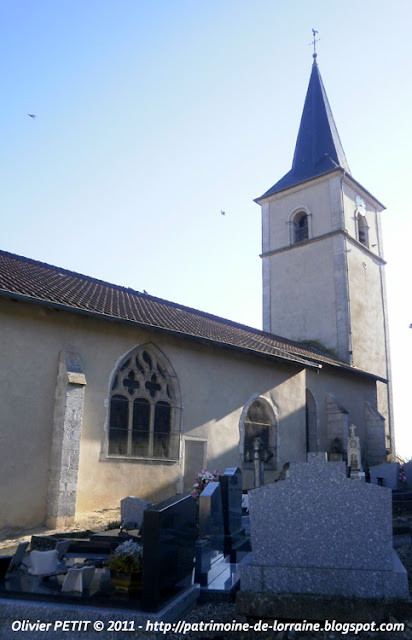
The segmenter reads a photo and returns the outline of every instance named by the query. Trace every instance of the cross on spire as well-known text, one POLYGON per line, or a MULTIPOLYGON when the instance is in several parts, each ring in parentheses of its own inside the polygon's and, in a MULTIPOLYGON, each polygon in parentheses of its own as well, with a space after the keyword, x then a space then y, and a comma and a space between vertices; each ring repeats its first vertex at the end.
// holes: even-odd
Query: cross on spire
POLYGON ((312 42, 308 44, 313 45, 314 52, 313 55, 314 60, 316 61, 317 54, 316 51, 316 42, 318 42, 320 38, 316 39, 316 34, 318 34, 318 31, 312 28, 313 38, 313 42, 312 42))

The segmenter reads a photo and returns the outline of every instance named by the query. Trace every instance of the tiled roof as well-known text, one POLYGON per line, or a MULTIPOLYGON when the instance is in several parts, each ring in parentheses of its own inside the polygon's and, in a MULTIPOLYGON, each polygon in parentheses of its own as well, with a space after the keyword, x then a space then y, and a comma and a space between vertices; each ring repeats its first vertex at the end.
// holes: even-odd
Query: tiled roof
POLYGON ((18 297, 25 300, 64 308, 69 311, 86 313, 108 319, 115 319, 215 343, 219 345, 235 348, 308 366, 319 364, 328 364, 353 370, 351 367, 304 345, 209 314, 123 287, 115 285, 4 251, 0 251, 0 295, 18 297))

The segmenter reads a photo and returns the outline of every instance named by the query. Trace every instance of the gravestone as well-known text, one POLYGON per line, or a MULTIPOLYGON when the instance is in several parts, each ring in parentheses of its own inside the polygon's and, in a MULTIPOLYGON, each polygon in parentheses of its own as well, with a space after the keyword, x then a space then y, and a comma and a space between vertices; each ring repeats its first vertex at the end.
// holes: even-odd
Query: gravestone
POLYGON ((199 538, 208 540, 210 544, 211 549, 218 551, 223 552, 224 523, 223 518, 221 490, 219 482, 210 482, 204 489, 199 498, 199 538))
MULTIPOLYGON (((289 479, 249 491, 249 500, 252 546, 252 563, 241 571, 241 590, 238 600, 238 611, 245 615, 262 615, 261 605, 264 600, 266 609, 265 617, 278 616, 280 604, 288 599, 301 602, 310 597, 335 597, 339 602, 342 598, 393 599, 409 596, 407 573, 392 548, 392 522, 391 493, 388 489, 361 482, 354 482, 346 477, 346 465, 342 462, 327 462, 327 453, 309 456, 308 463, 291 463, 289 479)), ((306 611, 304 616, 317 615, 315 606, 310 614, 306 611)))
POLYGON ((121 512, 121 523, 123 528, 136 529, 140 529, 143 521, 143 514, 146 509, 152 505, 148 502, 136 497, 129 496, 121 500, 120 504, 121 512))
POLYGON ((23 562, 30 542, 23 542, 18 544, 18 546, 10 562, 8 569, 9 572, 18 569, 23 562))
POLYGON ((143 546, 142 597, 142 608, 147 611, 155 611, 166 602, 180 592, 192 586, 195 552, 196 530, 196 516, 197 508, 195 499, 189 494, 174 497, 148 508, 144 511, 142 540, 143 546))
POLYGON ((393 490, 396 490, 398 486, 400 467, 399 463, 385 463, 375 466, 371 467, 369 470, 370 474, 370 478, 371 484, 378 485, 389 488, 393 490))
POLYGON ((412 460, 410 460, 410 461, 404 464, 404 471, 406 479, 406 485, 408 490, 412 492, 412 460))
POLYGON ((224 529, 226 535, 236 534, 241 528, 242 502, 242 471, 238 468, 227 468, 222 476, 218 476, 221 487, 224 529))
POLYGON ((199 499, 199 535, 196 545, 196 560, 195 581, 202 586, 207 586, 215 577, 217 563, 222 562, 224 558, 223 554, 224 546, 224 530, 221 491, 219 482, 210 482, 201 493, 199 499))
POLYGON ((347 463, 350 469, 350 479, 358 479, 365 480, 365 476, 363 472, 361 461, 361 452, 360 441, 359 437, 355 435, 355 430, 356 428, 353 424, 350 428, 351 434, 348 439, 347 446, 347 463))
POLYGON ((242 527, 242 471, 238 468, 227 468, 223 475, 219 476, 219 482, 221 487, 224 533, 224 543, 223 550, 224 554, 230 556, 230 561, 234 563, 239 561, 242 554, 246 553, 249 549, 249 542, 245 537, 245 533, 242 527))

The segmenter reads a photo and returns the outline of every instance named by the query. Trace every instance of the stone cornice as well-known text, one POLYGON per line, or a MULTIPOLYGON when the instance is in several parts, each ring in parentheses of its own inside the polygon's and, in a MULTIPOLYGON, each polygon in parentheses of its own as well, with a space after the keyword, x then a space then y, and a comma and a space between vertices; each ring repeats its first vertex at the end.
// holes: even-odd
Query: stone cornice
POLYGON ((331 238, 338 235, 342 235, 347 238, 348 241, 381 264, 385 266, 386 261, 350 235, 346 229, 340 229, 310 239, 296 244, 287 245, 283 247, 262 253, 259 257, 263 258, 267 257, 298 248, 304 246, 318 242, 325 239, 331 238))

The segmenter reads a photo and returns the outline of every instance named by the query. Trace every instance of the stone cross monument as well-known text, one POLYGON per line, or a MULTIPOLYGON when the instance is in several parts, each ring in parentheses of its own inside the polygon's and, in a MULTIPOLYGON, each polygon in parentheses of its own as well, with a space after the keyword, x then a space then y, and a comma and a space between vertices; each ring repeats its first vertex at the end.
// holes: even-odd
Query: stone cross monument
POLYGON ((350 479, 359 479, 364 480, 365 476, 362 469, 361 459, 361 455, 360 440, 358 436, 355 436, 355 431, 356 427, 353 425, 351 425, 350 430, 351 434, 347 442, 347 463, 350 469, 350 479))

